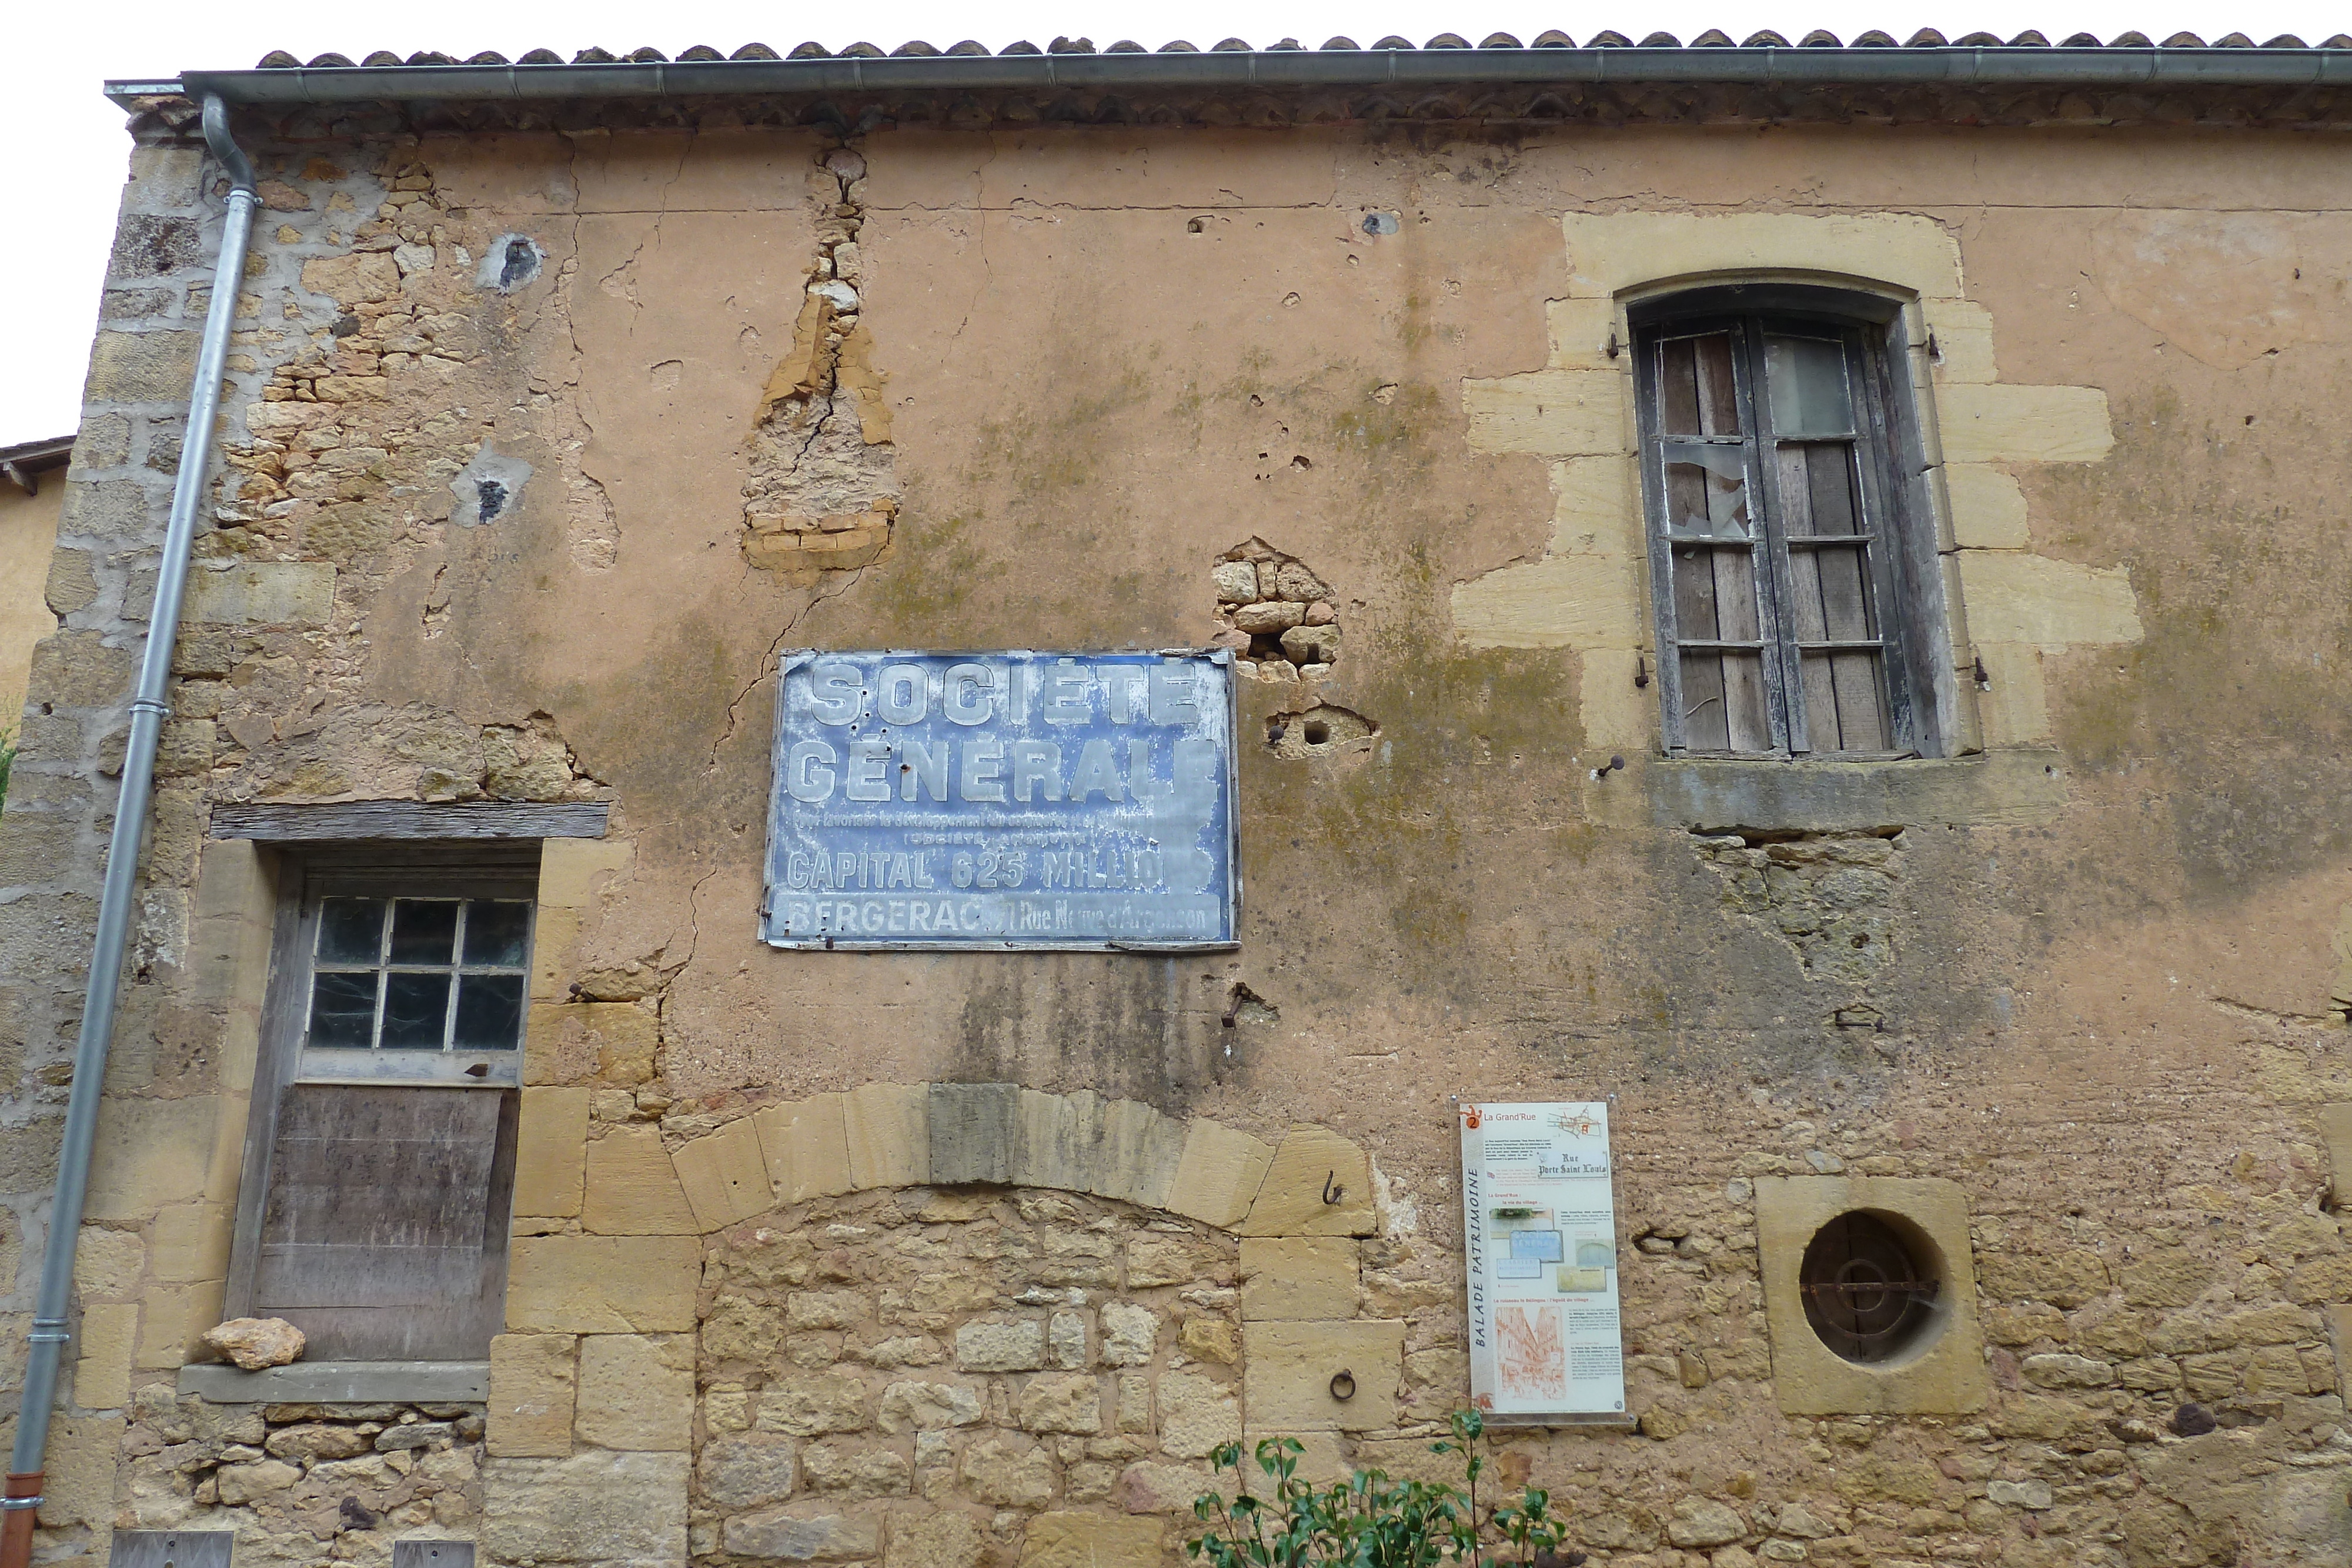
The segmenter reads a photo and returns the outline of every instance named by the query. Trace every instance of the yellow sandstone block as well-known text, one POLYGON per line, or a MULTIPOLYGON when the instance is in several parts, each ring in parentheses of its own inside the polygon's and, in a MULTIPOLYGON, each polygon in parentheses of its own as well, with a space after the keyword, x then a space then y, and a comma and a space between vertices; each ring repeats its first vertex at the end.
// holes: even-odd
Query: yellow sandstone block
POLYGON ((2043 647, 2137 643, 2144 636, 2129 577, 2122 568, 2099 569, 2017 551, 1967 551, 1958 567, 1969 634, 1978 644, 2022 643, 2043 647))
POLYGON ((1251 1421, 1269 1428, 1297 1431, 1371 1430, 1394 1426, 1402 1370, 1405 1324, 1400 1321, 1245 1322, 1244 1327, 1244 1396, 1251 1421), (1354 1382, 1354 1393, 1344 1401, 1332 1396, 1331 1381, 1343 1371, 1354 1382))
POLYGON ((1205 1118, 1195 1118, 1189 1124, 1177 1173, 1162 1206, 1170 1211, 1228 1229, 1247 1215, 1274 1155, 1274 1149, 1248 1134, 1205 1118))
POLYGON ((1263 1183, 1244 1219, 1234 1229, 1243 1236, 1350 1236, 1373 1234, 1377 1229, 1369 1155, 1359 1146, 1327 1128, 1301 1124, 1293 1127, 1276 1148, 1263 1183))
POLYGON ((173 1100, 107 1098, 100 1108, 90 1169, 87 1218, 98 1221, 142 1223, 165 1205, 180 1203, 205 1193, 212 1172, 220 1108, 216 1095, 173 1100))
POLYGON ((752 1117, 777 1203, 796 1203, 853 1190, 843 1094, 835 1092, 764 1109, 752 1117))
POLYGON ((567 1218, 582 1213, 590 1108, 593 1092, 586 1088, 534 1086, 522 1089, 518 1127, 513 1212, 521 1217, 567 1218))
POLYGON ((572 955, 583 923, 580 910, 541 905, 535 914, 532 931, 530 998, 535 1003, 561 1002, 567 999, 572 955))
POLYGON ((83 1309, 76 1346, 78 1354, 73 1389, 74 1403, 84 1409, 120 1409, 129 1403, 131 1373, 138 1333, 140 1308, 135 1302, 89 1305, 83 1309))
POLYGON ((775 1206, 774 1193, 753 1121, 745 1116, 676 1149, 672 1160, 700 1231, 709 1232, 763 1213, 775 1206))
POLYGON ((1934 219, 1881 214, 1861 216, 1774 214, 1696 214, 1658 213, 1569 214, 1563 219, 1573 294, 1605 298, 1636 286, 1727 274, 1814 272, 1899 285, 1932 300, 1956 298, 1962 293, 1960 256, 1956 239, 1934 219))
POLYGON ((225 1281, 216 1280, 180 1285, 157 1285, 147 1293, 134 1360, 141 1370, 175 1368, 192 1360, 208 1359, 211 1353, 201 1343, 202 1332, 221 1322, 225 1281))
POLYGON ((576 1336, 569 1334, 501 1334, 491 1339, 487 1441, 490 1456, 566 1458, 572 1454, 576 1394, 576 1336))
POLYGON ((1986 747, 2021 746, 2047 740, 2052 733, 2040 650, 2026 644, 1978 643, 1976 652, 1986 672, 1990 688, 1977 692, 1977 708, 1986 747))
POLYGON ((929 1086, 870 1082, 847 1092, 844 1098, 845 1141, 854 1189, 920 1186, 929 1180, 929 1086))
POLYGON ((1942 469, 1951 522, 1952 544, 1960 549, 2027 549, 2030 545, 2027 508, 2019 481, 1999 469, 1973 464, 1951 464, 1942 469))
POLYGON ((508 1295, 508 1328, 514 1332, 612 1333, 691 1331, 695 1326, 695 1299, 701 1272, 702 1243, 694 1235, 620 1237, 583 1235, 517 1238, 512 1241, 508 1295))
POLYGON ((541 908, 588 909, 595 906, 597 896, 611 880, 628 870, 634 848, 629 840, 560 838, 543 841, 537 902, 541 908))
POLYGON ((1451 611, 1457 632, 1473 647, 1633 647, 1640 643, 1639 573, 1630 558, 1606 555, 1564 555, 1504 568, 1453 588, 1451 611))
POLYGON ((659 1022, 655 1013, 632 1002, 532 1004, 527 1017, 525 1082, 530 1084, 597 1082, 613 1087, 632 1088, 653 1080, 659 1040, 659 1022))
POLYGON ((1636 755, 1653 748, 1657 742, 1660 707, 1654 662, 1642 649, 1589 649, 1582 652, 1580 690, 1585 745, 1596 757, 1593 766, 1598 767, 1608 754, 1636 755), (1646 670, 1650 677, 1647 685, 1636 685, 1636 677, 1646 670))
POLYGON ((700 1229, 657 1129, 648 1127, 617 1126, 587 1145, 583 1221, 590 1233, 609 1236, 697 1236, 700 1229))
POLYGON ((1936 351, 1931 362, 1935 382, 1941 384, 1990 383, 1996 380, 1991 313, 1986 308, 1968 300, 1939 298, 1924 301, 1922 310, 1936 351))
POLYGON ((1017 1568, 1128 1568, 1162 1562, 1162 1521, 1150 1515, 1130 1516, 1071 1511, 1039 1513, 1030 1521, 1024 1532, 1017 1568))
POLYGON ((1356 1313, 1359 1281, 1358 1245, 1352 1238, 1333 1237, 1244 1238, 1240 1244, 1241 1306, 1244 1321, 1301 1321, 1352 1319, 1356 1313))
POLYGON ((1465 379, 1462 403, 1468 419, 1468 444, 1475 452, 1564 456, 1620 454, 1629 451, 1628 405, 1632 382, 1619 371, 1543 370, 1499 379, 1465 379))
POLYGON ((1615 370, 1622 364, 1625 349, 1621 340, 1618 359, 1612 360, 1607 351, 1611 338, 1617 328, 1618 308, 1615 300, 1604 298, 1573 298, 1549 301, 1547 307, 1548 326, 1551 345, 1550 363, 1553 368, 1600 371, 1615 370))
POLYGON ((1547 553, 1553 556, 1594 554, 1635 558, 1646 549, 1635 460, 1627 455, 1575 457, 1552 465, 1551 480, 1556 497, 1553 538, 1547 553))
POLYGON ((159 1213, 152 1231, 152 1265, 155 1279, 172 1283, 226 1279, 233 1234, 234 1210, 225 1205, 186 1204, 166 1207, 159 1213))
POLYGON ((2007 461, 2057 462, 2095 462, 2104 458, 2114 444, 2105 393, 2096 388, 1993 385, 1945 385, 1937 395, 1944 460, 1948 464, 2007 461))
POLYGON ((694 1336, 683 1333, 656 1335, 593 1334, 580 1340, 575 1432, 581 1441, 615 1450, 685 1452, 689 1448, 694 1410, 694 1336))

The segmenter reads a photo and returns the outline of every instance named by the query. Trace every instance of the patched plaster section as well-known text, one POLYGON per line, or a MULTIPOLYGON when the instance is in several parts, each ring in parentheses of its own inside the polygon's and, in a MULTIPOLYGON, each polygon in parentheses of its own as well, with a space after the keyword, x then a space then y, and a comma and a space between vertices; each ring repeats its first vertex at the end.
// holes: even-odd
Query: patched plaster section
POLYGON ((1457 632, 1472 647, 1571 648, 1583 654, 1583 720, 1591 746, 1654 749, 1660 737, 1654 694, 1641 679, 1655 660, 1647 615, 1633 360, 1623 305, 1632 295, 1731 277, 1779 277, 1896 287, 1916 296, 1905 311, 1942 558, 1951 653, 1947 680, 1957 676, 1959 750, 2032 744, 2051 735, 2041 656, 2070 646, 2137 643, 2143 633, 2127 573, 2032 555, 2024 496, 2009 469, 2019 463, 2101 462, 2114 444, 2105 393, 2096 388, 2024 386, 1999 382, 1990 312, 1965 298, 1958 242, 1933 219, 1903 215, 1625 214, 1564 217, 1572 293, 1549 306, 1550 352, 1545 368, 1509 377, 1465 380, 1462 395, 1474 452, 1550 457, 1557 506, 1552 537, 1542 555, 1454 585, 1451 604, 1457 632))
POLYGON ((824 571, 862 569, 887 553, 899 501, 889 407, 882 393, 883 374, 872 365, 872 339, 860 319, 863 267, 856 235, 862 225, 866 163, 855 150, 835 149, 810 178, 826 214, 818 224, 819 251, 793 329, 793 344, 777 364, 763 392, 751 437, 752 471, 744 489, 745 555, 753 566, 781 571, 803 585, 814 585, 824 571))

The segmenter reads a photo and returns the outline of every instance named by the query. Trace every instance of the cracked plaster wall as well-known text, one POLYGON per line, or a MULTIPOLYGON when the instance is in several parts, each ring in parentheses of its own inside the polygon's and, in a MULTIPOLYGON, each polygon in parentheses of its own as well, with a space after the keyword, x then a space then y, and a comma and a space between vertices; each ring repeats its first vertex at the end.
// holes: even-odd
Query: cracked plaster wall
MULTIPOLYGON (((807 582, 753 566, 742 547, 763 411, 846 193, 811 186, 832 137, 705 123, 693 129, 256 143, 280 191, 258 235, 202 601, 187 633, 110 1128, 154 1133, 154 1172, 217 1198, 236 1071, 185 941, 204 810, 218 800, 496 794, 611 800, 615 838, 549 876, 533 1040, 593 1064, 581 1115, 674 1143, 778 1102, 885 1078, 1090 1089, 1271 1134, 1295 1118, 1329 1124, 1379 1160, 1392 1310, 1433 1378, 1460 1343, 1446 1093, 1616 1094, 1627 1235, 1626 1321, 1640 1433, 1513 1445, 1614 1563, 1729 1568, 1774 1540, 1823 1561, 1909 1561, 1958 1546, 2029 1564, 2352 1560, 2313 1490, 2347 1448, 2323 1310, 2350 1297, 2317 1118, 2352 1089, 2332 940, 2352 888, 2342 781, 2341 502, 2304 476, 2342 463, 2343 360, 2327 266, 2352 187, 2322 142, 2208 131, 1132 130, 876 132, 859 139, 858 317, 890 423, 891 554, 807 582), (1561 517, 1627 516, 1628 486, 1553 444, 1499 439, 1495 390, 1574 372, 1605 297, 1569 237, 1622 222, 1714 223, 1738 213, 1895 227, 1946 270, 1937 318, 1983 379, 1937 382, 1952 502, 1967 629, 2038 672, 2040 703, 1985 734, 2052 783, 2026 813, 1904 815, 1899 865, 1883 963, 1832 968, 1725 896, 1723 829, 1810 831, 1804 823, 1664 821, 1618 807, 1643 767, 1644 708, 1594 684, 1640 635, 1616 587, 1601 635, 1481 636, 1463 595, 1563 553, 1561 517), (1329 761, 1254 747, 1242 765, 1249 899, 1240 954, 1193 958, 776 956, 753 942, 772 651, 782 645, 1161 645, 1212 636, 1213 561, 1246 537, 1273 539, 1349 594, 1347 650, 1318 693, 1380 732, 1329 761), (1976 1417, 1809 1421, 1779 1414, 1759 1333, 1752 1179, 1833 1167, 1958 1181, 1971 1202, 1994 1394, 1976 1417), (2027 409, 2041 443, 1958 453, 1955 426, 1992 386, 2084 390, 2027 409), (451 526, 449 481, 487 444, 531 466, 511 509, 482 527, 451 526), (541 271, 509 295, 478 287, 479 259, 510 233, 543 248, 541 271), (2205 1437, 2170 1436, 2165 1412, 2198 1399, 2234 1423, 2205 1437), (1978 588, 2025 575, 2002 622, 1978 588)), ((142 150, 50 591, 63 626, 44 646, 0 841, 0 1007, 16 1087, 0 1130, 16 1240, 34 1239, 79 987, 107 793, 212 225, 194 152, 142 150)), ((62 1427, 92 1482, 52 1521, 61 1552, 105 1521, 112 1343, 127 1385, 167 1380, 207 1299, 155 1207, 99 1218, 136 1272, 87 1290, 89 1396, 62 1427)), ((1252 736, 1289 699, 1260 682, 1244 698, 1252 736)))

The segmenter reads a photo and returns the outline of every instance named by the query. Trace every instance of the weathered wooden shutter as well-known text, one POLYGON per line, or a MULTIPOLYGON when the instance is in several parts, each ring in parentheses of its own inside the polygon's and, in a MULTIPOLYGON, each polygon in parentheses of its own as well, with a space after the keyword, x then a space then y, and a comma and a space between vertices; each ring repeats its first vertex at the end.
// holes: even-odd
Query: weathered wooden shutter
POLYGON ((480 1360, 499 1326, 504 1291, 506 1227, 511 1181, 511 1093, 488 1090, 294 1084, 285 1088, 278 1111, 251 1311, 291 1321, 309 1336, 308 1360, 480 1360))

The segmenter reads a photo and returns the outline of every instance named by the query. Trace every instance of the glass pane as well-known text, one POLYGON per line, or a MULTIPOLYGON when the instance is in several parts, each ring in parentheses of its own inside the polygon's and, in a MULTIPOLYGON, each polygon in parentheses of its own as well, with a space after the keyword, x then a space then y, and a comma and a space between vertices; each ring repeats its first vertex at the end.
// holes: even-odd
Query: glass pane
POLYGON ((453 1041, 453 1049, 468 1051, 511 1050, 519 1045, 522 1012, 524 976, 517 975, 468 975, 461 977, 453 1041))
POLYGON ((467 965, 519 967, 523 964, 530 905, 526 902, 473 902, 467 908, 463 961, 467 965))
POLYGON ((322 903, 316 956, 320 963, 373 965, 380 962, 385 901, 380 899, 327 898, 322 903))
POLYGON ((394 904, 390 947, 390 962, 396 964, 450 964, 453 960, 458 904, 454 901, 399 900, 394 904))
POLYGON ((1847 434, 1853 432, 1852 404, 1847 387, 1843 345, 1832 340, 1775 337, 1766 339, 1766 377, 1773 433, 1780 436, 1847 434))
POLYGON ((1737 447, 1675 444, 1664 448, 1668 528, 1674 531, 1744 540, 1751 537, 1742 451, 1737 447))
POLYGON ((384 1019, 380 1044, 386 1049, 441 1049, 445 1038, 450 976, 446 973, 394 973, 386 977, 384 1019))
POLYGON ((378 976, 373 973, 321 973, 315 976, 309 1026, 309 1045, 320 1047, 368 1048, 372 1041, 378 976))

